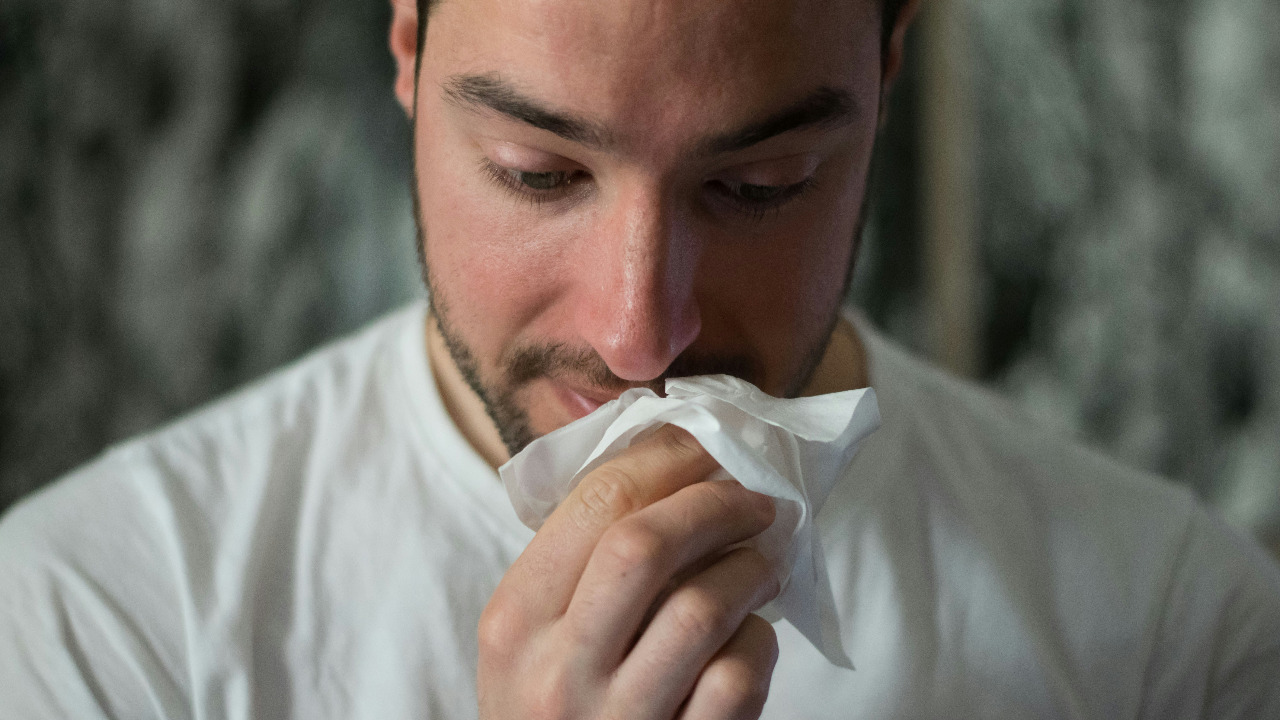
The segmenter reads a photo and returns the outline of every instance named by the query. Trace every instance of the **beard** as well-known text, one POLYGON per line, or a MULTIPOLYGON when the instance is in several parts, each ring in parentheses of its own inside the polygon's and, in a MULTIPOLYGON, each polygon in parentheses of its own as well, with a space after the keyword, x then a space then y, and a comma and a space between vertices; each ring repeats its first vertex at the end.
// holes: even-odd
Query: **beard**
MULTIPOLYGON (((762 369, 761 362, 746 354, 709 354, 688 350, 682 353, 655 379, 642 383, 628 382, 613 373, 602 358, 591 347, 577 348, 560 343, 536 343, 519 346, 499 358, 497 377, 486 378, 474 353, 450 319, 448 302, 441 296, 429 270, 424 268, 423 275, 431 303, 431 314, 450 357, 466 383, 480 399, 488 415, 494 423, 509 454, 513 456, 541 435, 533 429, 526 406, 521 401, 522 391, 538 379, 572 379, 579 385, 616 393, 635 387, 646 387, 663 396, 667 378, 717 374, 730 375, 759 385, 762 369)), ((812 376, 822 358, 839 316, 837 307, 830 317, 818 339, 806 350, 800 368, 788 382, 783 397, 797 397, 812 376)))
MULTIPOLYGON (((690 350, 683 351, 656 379, 643 383, 628 382, 613 373, 599 354, 589 347, 571 347, 561 343, 535 343, 518 346, 500 357, 496 377, 486 377, 477 358, 459 330, 452 322, 447 299, 441 295, 428 266, 423 264, 423 276, 431 306, 430 312, 450 357, 466 383, 480 399, 488 415, 498 429, 501 440, 512 457, 541 435, 533 429, 528 410, 521 400, 522 391, 538 379, 573 379, 577 384, 612 392, 620 392, 635 387, 647 387, 662 396, 667 378, 717 374, 725 374, 759 385, 763 367, 758 360, 748 354, 708 354, 690 350)), ((838 303, 823 326, 822 332, 805 350, 797 370, 787 381, 782 397, 797 397, 808 384, 822 359, 839 319, 838 303)))
MULTIPOLYGON (((532 343, 514 347, 498 358, 496 377, 485 377, 481 365, 461 331, 451 320, 450 305, 426 259, 426 236, 421 210, 416 163, 411 187, 418 261, 431 308, 430 312, 452 361, 469 387, 480 399, 510 456, 514 456, 541 435, 532 426, 529 413, 519 397, 529 384, 540 379, 572 379, 581 385, 617 393, 633 387, 646 387, 663 396, 667 378, 717 374, 731 375, 760 387, 765 368, 759 358, 747 353, 705 353, 690 348, 679 354, 661 375, 645 383, 628 382, 612 372, 605 361, 590 347, 574 347, 561 343, 532 343)), ((839 319, 842 302, 836 302, 825 321, 822 331, 803 349, 797 370, 786 380, 781 397, 797 398, 809 383, 823 358, 839 319)), ((840 299, 848 295, 867 214, 868 191, 864 195, 857 222, 840 299)))

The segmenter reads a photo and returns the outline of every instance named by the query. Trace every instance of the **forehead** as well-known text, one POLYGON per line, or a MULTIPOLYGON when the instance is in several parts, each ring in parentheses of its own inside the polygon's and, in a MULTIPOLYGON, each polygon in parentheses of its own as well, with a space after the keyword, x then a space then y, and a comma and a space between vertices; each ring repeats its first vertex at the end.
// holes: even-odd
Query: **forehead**
POLYGON ((878 91, 880 51, 879 0, 444 0, 430 16, 423 56, 423 81, 442 81, 453 73, 494 73, 547 103, 600 121, 655 133, 717 129, 792 102, 818 86, 836 87, 873 102, 878 91))

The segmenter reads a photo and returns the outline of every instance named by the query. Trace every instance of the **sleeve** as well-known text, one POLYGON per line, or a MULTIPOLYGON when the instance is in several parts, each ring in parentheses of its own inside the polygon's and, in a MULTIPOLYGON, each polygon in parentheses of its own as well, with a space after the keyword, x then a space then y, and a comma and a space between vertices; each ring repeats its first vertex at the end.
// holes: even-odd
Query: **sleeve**
POLYGON ((1240 536, 1202 508, 1197 508, 1187 533, 1180 562, 1170 581, 1157 641, 1147 672, 1142 718, 1201 718, 1219 720, 1280 720, 1280 566, 1256 544, 1240 536))
POLYGON ((189 718, 180 683, 180 633, 167 632, 181 627, 178 603, 162 568, 166 566, 154 523, 148 520, 145 505, 128 483, 120 483, 121 463, 108 457, 65 479, 14 507, 0 522, 0 699, 0 715, 35 720, 59 718, 189 718))

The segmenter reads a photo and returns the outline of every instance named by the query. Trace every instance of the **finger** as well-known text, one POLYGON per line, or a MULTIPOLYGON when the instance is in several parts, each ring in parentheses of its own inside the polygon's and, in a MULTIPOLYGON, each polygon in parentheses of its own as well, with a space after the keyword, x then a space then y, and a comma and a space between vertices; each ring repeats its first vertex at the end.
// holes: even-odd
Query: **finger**
MULTIPOLYGON (((681 490, 619 521, 604 533, 591 556, 564 617, 564 628, 598 665, 611 668, 620 663, 652 604, 680 571, 709 556, 720 555, 724 549, 764 531, 775 518, 771 499, 745 489, 735 481, 702 482, 681 490)), ((728 624, 689 677, 695 677, 697 669, 728 637, 751 608, 746 608, 728 624)), ((708 570, 699 575, 705 584, 722 578, 708 570)), ((695 585, 685 594, 692 598, 698 595, 701 586, 695 585)), ((743 563, 739 558, 731 567, 743 563)))
POLYGON ((778 646, 775 632, 769 623, 757 615, 752 614, 747 616, 735 634, 708 664, 699 677, 686 705, 678 716, 678 720, 756 720, 760 715, 768 696, 770 682, 778 656, 778 646))
POLYGON ((616 684, 624 701, 622 706, 640 709, 636 716, 671 717, 690 693, 706 665, 740 628, 747 616, 777 595, 779 584, 771 566, 759 552, 748 548, 738 548, 682 585, 667 597, 616 674, 616 684))
POLYGON ((505 575, 495 594, 500 595, 508 590, 524 597, 535 588, 542 608, 542 620, 560 616, 567 607, 581 575, 600 537, 611 524, 635 511, 690 485, 700 482, 718 466, 688 431, 666 424, 644 441, 633 446, 589 474, 547 520, 530 544, 505 575))

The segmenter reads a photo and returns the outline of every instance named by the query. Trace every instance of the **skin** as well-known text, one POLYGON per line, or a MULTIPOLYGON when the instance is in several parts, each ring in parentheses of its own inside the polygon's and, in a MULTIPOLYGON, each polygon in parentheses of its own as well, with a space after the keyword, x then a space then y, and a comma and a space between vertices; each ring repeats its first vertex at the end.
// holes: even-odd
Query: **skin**
MULTIPOLYGON (((881 46, 879 4, 873 0, 447 0, 432 11, 418 71, 416 9, 411 0, 394 0, 390 43, 398 65, 395 93, 414 123, 417 213, 433 310, 427 333, 428 350, 446 406, 468 440, 495 467, 530 439, 582 416, 631 385, 660 389, 666 376, 729 371, 776 395, 828 392, 865 386, 865 364, 855 331, 836 319, 854 253, 882 96, 899 67, 909 5, 887 49, 881 46), (744 132, 826 97, 842 110, 780 134, 744 132)), ((716 463, 684 431, 666 428, 588 476, 549 519, 494 592, 480 622, 478 681, 481 717, 729 718, 759 716, 778 651, 772 628, 752 613, 778 593, 775 576, 755 550, 727 548, 766 529, 774 516, 770 502, 732 482, 703 482, 716 463)))

